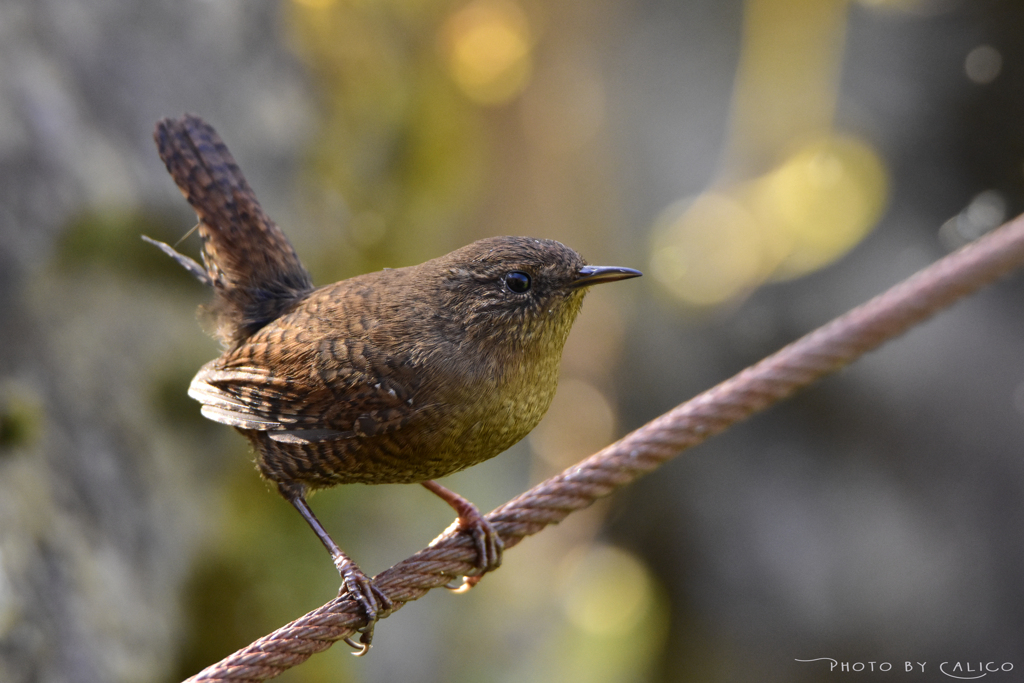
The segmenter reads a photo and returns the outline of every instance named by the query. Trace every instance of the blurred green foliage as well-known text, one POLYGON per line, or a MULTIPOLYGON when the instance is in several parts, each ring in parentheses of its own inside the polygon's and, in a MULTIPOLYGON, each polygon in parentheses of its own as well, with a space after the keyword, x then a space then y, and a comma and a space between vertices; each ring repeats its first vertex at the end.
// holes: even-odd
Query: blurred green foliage
MULTIPOLYGON (((461 223, 479 199, 485 170, 486 140, 481 111, 462 97, 445 74, 433 36, 454 3, 443 2, 325 3, 292 2, 285 6, 290 45, 307 67, 318 92, 318 131, 309 153, 307 182, 323 196, 321 209, 314 198, 306 212, 328 211, 333 197, 342 197, 345 204, 347 247, 361 256, 355 267, 360 272, 386 266, 407 265, 423 260, 424 254, 438 255, 463 244, 461 223)), ((339 271, 328 254, 312 255, 310 266, 332 281, 351 274, 339 271)))
POLYGON ((0 455, 31 445, 38 438, 41 426, 42 417, 42 410, 38 404, 17 393, 13 390, 9 390, 5 395, 0 395, 0 455))

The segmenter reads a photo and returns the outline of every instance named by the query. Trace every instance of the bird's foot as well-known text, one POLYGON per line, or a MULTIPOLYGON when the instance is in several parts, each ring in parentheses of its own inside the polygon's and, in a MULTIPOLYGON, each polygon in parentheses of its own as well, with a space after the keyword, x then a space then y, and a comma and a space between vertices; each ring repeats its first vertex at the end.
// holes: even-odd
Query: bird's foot
POLYGON ((470 510, 463 511, 459 518, 459 526, 461 530, 469 534, 472 539, 477 552, 477 559, 476 568, 472 573, 465 576, 461 584, 446 586, 456 593, 465 593, 479 583, 486 573, 497 569, 501 566, 504 547, 502 539, 492 526, 476 508, 470 505, 470 510))
POLYGON ((474 517, 469 520, 460 518, 460 527, 470 534, 476 547, 478 558, 477 566, 481 575, 487 572, 493 571, 501 566, 504 547, 503 541, 490 523, 474 508, 474 517))
POLYGON ((461 496, 432 480, 421 483, 426 488, 443 499, 457 512, 459 529, 470 535, 477 552, 476 568, 464 578, 460 585, 447 587, 459 593, 466 592, 480 581, 483 574, 494 570, 501 566, 504 545, 502 539, 492 526, 473 504, 461 496))
POLYGON ((343 580, 342 586, 339 590, 339 596, 349 593, 362 606, 368 623, 360 630, 359 645, 349 637, 344 638, 345 642, 356 650, 353 654, 357 656, 363 656, 368 652, 371 646, 375 624, 380 618, 384 618, 393 610, 394 606, 390 598, 375 585, 371 579, 346 557, 342 556, 335 563, 343 580))

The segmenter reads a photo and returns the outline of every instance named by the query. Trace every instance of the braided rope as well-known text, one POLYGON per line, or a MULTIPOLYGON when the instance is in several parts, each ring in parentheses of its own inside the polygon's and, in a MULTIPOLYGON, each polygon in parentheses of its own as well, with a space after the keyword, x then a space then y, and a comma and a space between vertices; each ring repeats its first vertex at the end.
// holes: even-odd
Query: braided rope
MULTIPOLYGON (((789 345, 737 375, 668 412, 570 468, 545 481, 486 515, 507 548, 645 474, 680 453, 844 366, 874 348, 1024 263, 1024 215, 944 258, 878 296, 789 345)), ((345 594, 259 640, 187 680, 192 681, 261 681, 272 678, 355 632, 365 621, 359 604, 345 594)), ((395 609, 472 570, 477 553, 471 540, 453 525, 425 549, 376 576, 374 581, 395 603, 395 609)))

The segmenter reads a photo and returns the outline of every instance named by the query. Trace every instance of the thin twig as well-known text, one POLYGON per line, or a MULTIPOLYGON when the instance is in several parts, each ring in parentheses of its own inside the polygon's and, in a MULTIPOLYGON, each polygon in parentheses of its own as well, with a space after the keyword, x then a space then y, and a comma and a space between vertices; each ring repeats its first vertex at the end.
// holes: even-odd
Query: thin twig
MULTIPOLYGON (((923 270, 884 293, 791 344, 726 381, 683 404, 486 515, 507 548, 645 474, 682 452, 838 369, 1024 263, 1024 215, 923 270)), ((360 606, 345 594, 255 642, 196 675, 188 681, 261 681, 272 678, 355 632, 364 622, 360 606)), ((374 581, 392 600, 397 608, 471 570, 477 553, 471 539, 452 526, 425 549, 376 576, 374 581)))

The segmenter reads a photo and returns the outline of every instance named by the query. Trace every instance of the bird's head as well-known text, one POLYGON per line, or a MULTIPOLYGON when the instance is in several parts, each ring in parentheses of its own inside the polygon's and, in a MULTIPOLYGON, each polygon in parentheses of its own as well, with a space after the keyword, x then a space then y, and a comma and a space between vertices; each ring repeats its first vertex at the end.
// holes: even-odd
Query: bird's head
POLYGON ((523 237, 494 237, 475 242, 431 262, 438 276, 444 306, 464 325, 467 338, 522 348, 544 350, 552 345, 559 352, 580 309, 585 292, 592 285, 640 276, 640 272, 629 268, 591 266, 574 250, 556 241, 523 237))

